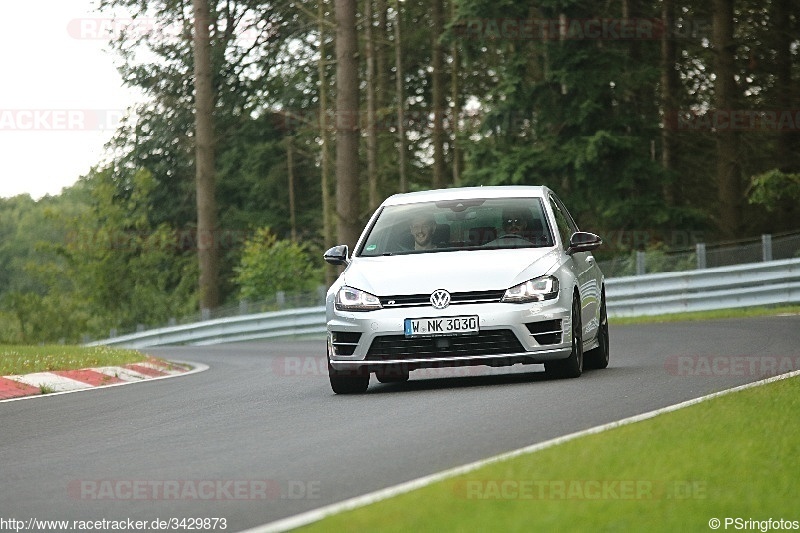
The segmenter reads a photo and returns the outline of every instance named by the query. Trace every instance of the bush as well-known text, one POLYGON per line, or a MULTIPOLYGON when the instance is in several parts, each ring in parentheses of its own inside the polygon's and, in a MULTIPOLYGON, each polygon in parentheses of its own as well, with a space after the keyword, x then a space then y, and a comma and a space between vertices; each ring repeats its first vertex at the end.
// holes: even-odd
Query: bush
POLYGON ((239 295, 240 299, 257 300, 272 298, 278 291, 291 292, 313 291, 322 281, 322 268, 312 260, 312 252, 307 245, 286 240, 280 240, 267 228, 261 228, 256 231, 254 236, 245 243, 240 263, 234 270, 236 274, 232 281, 239 287, 239 295))

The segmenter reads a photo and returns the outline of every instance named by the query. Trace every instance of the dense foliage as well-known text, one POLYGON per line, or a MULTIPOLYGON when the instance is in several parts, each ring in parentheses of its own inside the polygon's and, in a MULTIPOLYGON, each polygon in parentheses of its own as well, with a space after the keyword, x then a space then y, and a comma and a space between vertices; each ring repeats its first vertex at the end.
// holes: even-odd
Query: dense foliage
POLYGON ((223 304, 280 291, 304 290, 323 278, 320 250, 337 243, 336 222, 355 211, 362 225, 379 199, 396 192, 440 185, 545 184, 561 194, 582 227, 602 234, 653 233, 654 239, 618 239, 599 253, 609 255, 645 242, 664 250, 671 242, 653 242, 670 232, 727 240, 797 229, 800 163, 800 60, 800 4, 785 0, 753 1, 629 0, 601 3, 584 0, 405 0, 358 0, 360 114, 346 117, 332 109, 337 94, 334 1, 209 0, 214 97, 216 197, 219 229, 207 235, 196 233, 192 3, 188 0, 102 0, 103 16, 116 16, 130 27, 109 37, 125 82, 140 89, 149 99, 132 110, 109 145, 107 161, 59 195, 35 201, 26 196, 0 200, 0 342, 72 341, 142 324, 154 325, 198 309, 197 249, 214 239, 220 252, 219 290, 223 304), (360 127, 359 174, 336 206, 335 133, 348 124, 360 127))
POLYGON ((279 240, 266 227, 258 230, 245 244, 239 266, 234 268, 235 276, 232 281, 239 286, 239 295, 241 299, 253 301, 266 300, 273 297, 279 292, 305 291, 310 292, 320 285, 322 281, 319 270, 310 259, 311 255, 307 245, 286 240, 279 240))

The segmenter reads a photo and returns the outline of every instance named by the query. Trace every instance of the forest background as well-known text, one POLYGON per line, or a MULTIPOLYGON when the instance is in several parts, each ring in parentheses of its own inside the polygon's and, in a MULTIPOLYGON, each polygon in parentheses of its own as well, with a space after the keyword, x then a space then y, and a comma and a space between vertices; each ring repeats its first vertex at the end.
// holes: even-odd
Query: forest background
POLYGON ((97 21, 115 21, 106 28, 124 80, 148 98, 129 110, 107 148, 107 157, 60 194, 35 200, 25 195, 0 200, 0 343, 75 342, 142 325, 164 325, 169 319, 240 302, 274 297, 275 293, 313 291, 336 273, 320 261, 323 249, 338 243, 352 244, 367 218, 384 197, 397 192, 456 186, 530 184, 550 186, 565 200, 581 228, 612 237, 598 254, 601 259, 643 248, 662 251, 693 246, 696 241, 731 241, 797 230, 800 198, 799 4, 790 0, 616 0, 600 3, 584 0, 323 0, 319 1, 201 0, 101 0, 97 21))

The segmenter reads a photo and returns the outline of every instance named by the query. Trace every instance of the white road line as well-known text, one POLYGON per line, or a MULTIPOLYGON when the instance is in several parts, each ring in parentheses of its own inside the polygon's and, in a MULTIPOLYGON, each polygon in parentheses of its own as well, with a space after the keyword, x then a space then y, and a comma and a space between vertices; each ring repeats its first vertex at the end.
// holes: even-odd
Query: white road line
POLYGON ((440 481, 473 471, 489 464, 532 453, 580 438, 652 418, 725 395, 789 378, 800 376, 800 369, 789 373, 761 380, 655 410, 532 445, 508 452, 475 462, 416 479, 370 493, 262 525, 244 531, 241 533, 268 533, 283 532, 310 524, 330 516, 385 500, 440 481))

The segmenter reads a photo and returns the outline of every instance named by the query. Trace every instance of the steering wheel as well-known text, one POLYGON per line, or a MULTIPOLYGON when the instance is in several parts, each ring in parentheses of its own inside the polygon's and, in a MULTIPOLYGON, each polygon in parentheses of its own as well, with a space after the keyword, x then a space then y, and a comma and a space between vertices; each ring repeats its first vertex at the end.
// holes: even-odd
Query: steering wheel
POLYGON ((532 241, 530 241, 524 237, 518 234, 507 234, 500 236, 499 239, 508 239, 512 238, 516 239, 520 239, 529 243, 532 241))

